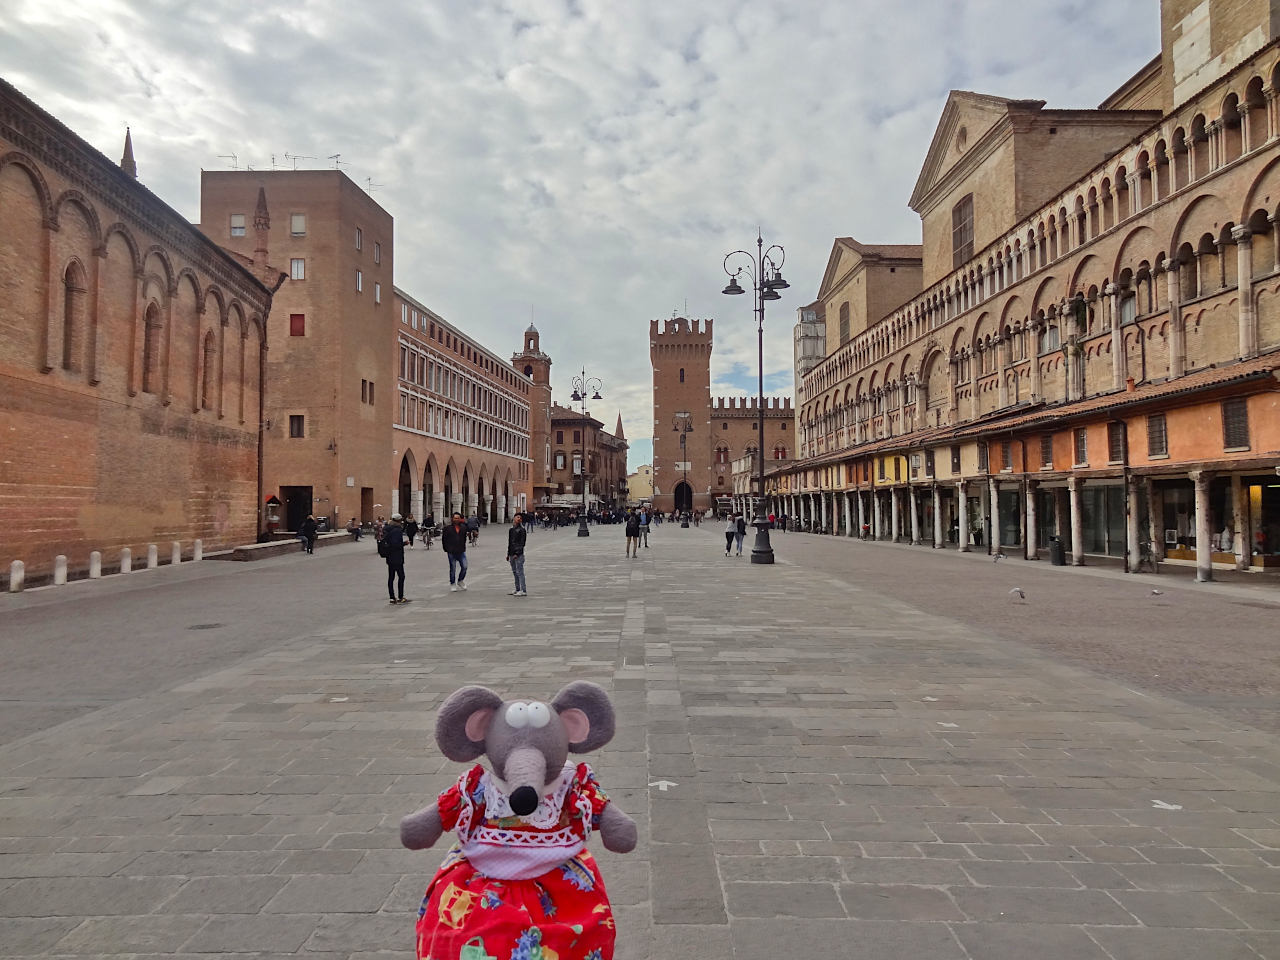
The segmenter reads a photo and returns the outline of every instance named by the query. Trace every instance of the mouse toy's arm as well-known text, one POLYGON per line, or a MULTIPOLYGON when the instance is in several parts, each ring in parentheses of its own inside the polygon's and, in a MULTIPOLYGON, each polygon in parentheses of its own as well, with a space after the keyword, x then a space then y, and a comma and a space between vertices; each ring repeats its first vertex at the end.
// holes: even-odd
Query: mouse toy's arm
POLYGON ((400 836, 403 847, 414 850, 431 848, 441 836, 443 831, 442 820, 435 801, 418 811, 403 818, 400 823, 400 836))
POLYGON ((637 843, 637 828, 634 820, 613 803, 609 802, 599 814, 599 832, 605 848, 616 853, 626 853, 633 850, 637 843))

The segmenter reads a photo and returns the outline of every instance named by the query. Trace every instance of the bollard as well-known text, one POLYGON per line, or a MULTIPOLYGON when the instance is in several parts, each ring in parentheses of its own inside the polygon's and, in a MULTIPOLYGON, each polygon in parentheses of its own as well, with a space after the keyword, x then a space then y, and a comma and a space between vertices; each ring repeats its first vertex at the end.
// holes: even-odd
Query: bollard
POLYGON ((192 561, 201 561, 203 558, 203 544, 201 539, 196 539, 193 544, 193 550, 192 561))
POLYGON ((158 549, 156 544, 148 544, 147 551, 147 569, 155 569, 158 565, 158 549))
POLYGON ((67 581, 67 559, 65 555, 56 555, 54 563, 54 585, 64 585, 67 581))
POLYGON ((9 592, 13 593, 20 592, 24 589, 25 573, 25 565, 23 561, 16 560, 11 562, 9 580, 9 592))
POLYGON ((121 549, 120 558, 120 573, 130 573, 132 569, 132 553, 131 549, 126 547, 121 549))
POLYGON ((176 565, 181 564, 181 544, 178 540, 171 543, 171 564, 176 565))
POLYGON ((102 574, 101 569, 101 553, 98 551, 91 551, 89 559, 89 565, 88 578, 95 579, 101 578, 102 574))

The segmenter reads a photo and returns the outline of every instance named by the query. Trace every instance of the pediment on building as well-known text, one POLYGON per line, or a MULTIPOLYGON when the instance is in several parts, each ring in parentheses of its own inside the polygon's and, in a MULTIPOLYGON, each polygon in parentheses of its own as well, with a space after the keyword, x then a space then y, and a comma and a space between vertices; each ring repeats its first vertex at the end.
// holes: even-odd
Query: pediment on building
POLYGON ((1020 101, 967 91, 951 90, 908 205, 919 214, 929 206, 929 196, 955 173, 976 165, 993 147, 1001 133, 1009 128, 1005 122, 1013 106, 1043 108, 1043 101, 1020 101))
POLYGON ((861 245, 849 237, 840 237, 835 239, 820 286, 817 299, 822 300, 849 275, 862 259, 861 245))

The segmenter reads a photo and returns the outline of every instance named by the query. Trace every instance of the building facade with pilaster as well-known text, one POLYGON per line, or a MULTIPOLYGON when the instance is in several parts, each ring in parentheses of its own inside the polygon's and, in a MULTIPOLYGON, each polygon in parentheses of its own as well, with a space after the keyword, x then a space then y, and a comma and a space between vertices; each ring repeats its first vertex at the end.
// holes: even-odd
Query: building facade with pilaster
POLYGON ((813 314, 825 317, 827 355, 798 382, 799 460, 767 478, 777 508, 830 533, 1038 558, 1061 548, 1069 563, 1112 558, 1134 571, 1160 561, 1191 564, 1208 580, 1215 565, 1256 571, 1280 564, 1280 174, 1280 16, 1261 0, 1165 0, 1161 7, 1162 52, 1095 110, 1049 110, 1044 103, 952 91, 928 152, 910 204, 922 217, 922 243, 915 255, 920 287, 886 311, 847 284, 859 270, 869 285, 892 286, 890 277, 863 264, 866 246, 836 240, 813 314))

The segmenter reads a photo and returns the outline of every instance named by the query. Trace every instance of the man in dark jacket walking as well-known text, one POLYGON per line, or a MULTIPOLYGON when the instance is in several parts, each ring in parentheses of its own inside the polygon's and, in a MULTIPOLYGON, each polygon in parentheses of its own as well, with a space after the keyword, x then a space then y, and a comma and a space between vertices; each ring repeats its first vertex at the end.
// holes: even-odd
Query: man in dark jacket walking
POLYGON ((391 604, 399 604, 410 602, 404 598, 404 584, 405 580, 404 559, 405 536, 400 514, 393 514, 390 523, 384 528, 382 538, 379 545, 379 552, 385 558, 388 570, 387 584, 391 604))
POLYGON ((299 530, 299 537, 302 542, 302 546, 304 551, 309 554, 313 554, 318 527, 313 515, 308 515, 305 520, 301 523, 299 530))
POLYGON ((455 511, 449 524, 445 526, 441 535, 441 543, 449 562, 450 591, 467 590, 465 580, 467 573, 467 562, 466 551, 468 536, 468 529, 461 513, 455 511))
POLYGON ((518 597, 526 597, 526 584, 524 571, 525 549, 527 537, 527 531, 524 526, 522 515, 518 512, 513 515, 512 525, 508 533, 507 559, 511 566, 514 579, 514 589, 511 595, 518 597))
POLYGON ((417 523, 411 514, 404 523, 404 532, 407 538, 409 548, 412 549, 414 545, 414 540, 418 532, 419 528, 417 523))

